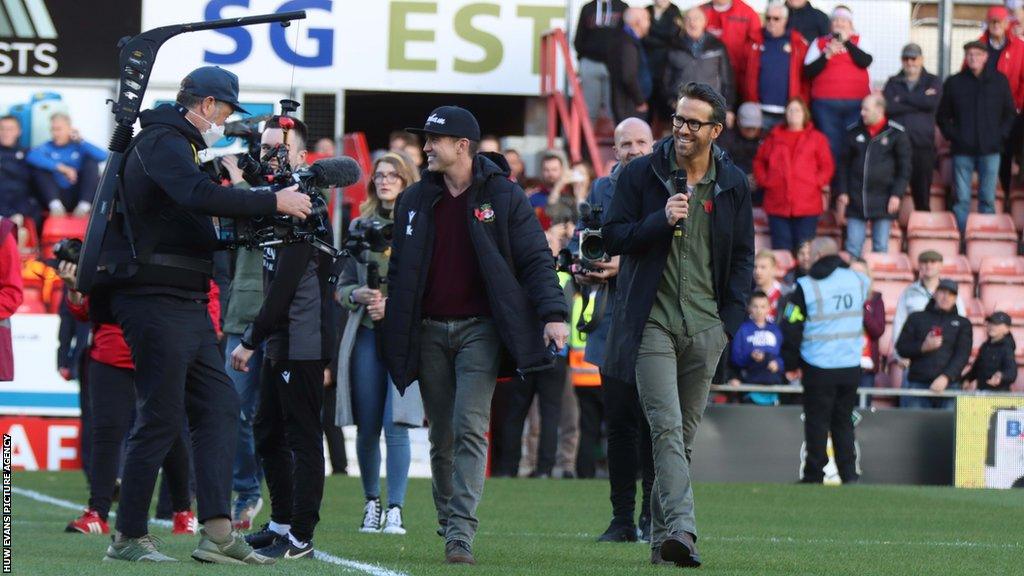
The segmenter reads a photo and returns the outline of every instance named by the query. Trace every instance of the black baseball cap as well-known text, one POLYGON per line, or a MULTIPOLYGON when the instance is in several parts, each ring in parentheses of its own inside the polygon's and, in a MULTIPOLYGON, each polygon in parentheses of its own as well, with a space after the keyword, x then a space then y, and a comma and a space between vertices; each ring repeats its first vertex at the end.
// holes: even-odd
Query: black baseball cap
POLYGON ((973 40, 964 44, 963 48, 965 52, 971 49, 975 49, 987 52, 987 48, 985 44, 978 40, 973 40))
POLYGON ((443 106, 433 110, 427 119, 422 129, 416 128, 406 128, 407 132, 423 135, 430 134, 460 138, 465 138, 478 143, 481 138, 481 131, 477 120, 473 114, 466 109, 456 106, 443 106))
POLYGON ((956 281, 949 279, 941 279, 935 291, 941 290, 945 290, 955 295, 959 294, 958 293, 958 285, 956 281))
POLYGON ((1011 317, 1007 313, 1000 311, 996 311, 990 315, 986 318, 986 322, 992 324, 1001 324, 1011 326, 1012 322, 1011 317))
POLYGON ((238 104, 239 84, 237 75, 225 69, 215 66, 204 66, 196 69, 189 73, 181 82, 180 89, 187 93, 201 98, 210 97, 230 104, 237 113, 250 114, 238 104))

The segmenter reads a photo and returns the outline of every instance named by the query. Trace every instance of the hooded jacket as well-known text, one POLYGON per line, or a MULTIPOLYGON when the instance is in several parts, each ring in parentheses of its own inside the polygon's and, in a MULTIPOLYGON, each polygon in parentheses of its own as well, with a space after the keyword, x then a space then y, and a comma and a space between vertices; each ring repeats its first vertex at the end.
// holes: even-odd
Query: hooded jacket
POLYGON ((928 385, 940 375, 946 375, 951 385, 958 383, 971 354, 973 335, 970 320, 959 315, 955 307, 949 312, 938 309, 933 298, 924 310, 910 315, 897 340, 896 348, 900 356, 911 361, 907 377, 909 381, 928 385), (926 353, 922 352, 922 347, 927 336, 932 329, 941 329, 942 345, 936 350, 926 353))
POLYGON ((757 152, 754 162, 754 176, 756 181, 764 190, 763 206, 766 213, 773 216, 791 218, 821 215, 823 210, 822 191, 830 182, 834 173, 834 163, 826 136, 809 124, 799 133, 790 132, 785 124, 773 128, 757 152))
MULTIPOLYGON (((147 262, 154 255, 182 256, 200 262, 212 262, 214 251, 220 248, 211 216, 242 217, 272 215, 277 211, 275 194, 220 186, 198 166, 198 151, 206 148, 200 133, 185 117, 185 109, 177 105, 165 104, 139 115, 143 129, 132 142, 126 155, 123 176, 124 192, 140 262, 137 273, 121 281, 137 292, 160 293, 205 300, 210 274, 147 262)), ((128 253, 126 237, 123 232, 107 234, 103 257, 110 258, 128 253)))
MULTIPOLYGON (((656 143, 652 154, 633 160, 622 170, 602 231, 608 254, 622 256, 616 289, 615 309, 602 372, 629 383, 635 381, 636 360, 644 326, 650 314, 671 247, 674 227, 669 225, 664 210, 668 198, 675 193, 670 168, 670 155, 675 153, 672 136, 656 143)), ((711 211, 711 248, 714 288, 719 316, 727 335, 732 338, 746 317, 746 306, 752 284, 754 240, 751 198, 746 177, 720 148, 714 146, 711 152, 717 175, 713 200, 705 209, 711 211)), ((713 381, 721 382, 728 346, 713 381)))
POLYGON ((837 167, 836 190, 838 194, 847 194, 850 199, 845 212, 848 218, 870 219, 883 218, 893 219, 897 215, 888 212, 887 204, 891 197, 902 198, 910 180, 912 151, 909 139, 901 125, 888 120, 887 125, 873 138, 862 121, 849 127, 844 138, 843 151, 837 167))
MULTIPOLYGON (((496 327, 506 351, 520 373, 550 368, 553 360, 542 339, 544 322, 567 321, 568 307, 555 271, 555 262, 540 224, 523 190, 508 178, 508 164, 499 153, 477 154, 473 162, 473 181, 467 191, 469 236, 486 285, 488 299, 496 327), (494 217, 483 217, 488 206, 494 217)), ((394 382, 401 392, 418 376, 419 334, 423 300, 433 249, 435 230, 433 209, 441 194, 448 193, 442 173, 424 172, 423 179, 402 192, 394 212, 395 230, 388 270, 388 303, 383 324, 383 357, 394 382)), ((501 374, 511 374, 504 366, 501 374)))
POLYGON ((1016 344, 1012 334, 1008 334, 998 341, 987 340, 981 344, 978 354, 972 367, 964 377, 964 381, 977 380, 977 390, 984 391, 999 391, 1008 392, 1017 378, 1018 369, 1015 357, 1016 344), (1000 380, 998 386, 992 387, 986 383, 996 372, 1000 373, 1000 380))
MULTIPOLYGON (((796 283, 794 291, 789 295, 789 299, 780 315, 779 322, 782 331, 783 339, 782 358, 789 370, 794 370, 799 367, 809 365, 803 358, 802 353, 804 328, 806 321, 805 314, 808 309, 803 288, 800 283, 796 283)), ((816 280, 822 280, 829 277, 838 268, 848 268, 848 264, 836 255, 822 257, 812 264, 807 275, 816 280)), ((839 368, 833 370, 849 370, 846 368, 839 368)))

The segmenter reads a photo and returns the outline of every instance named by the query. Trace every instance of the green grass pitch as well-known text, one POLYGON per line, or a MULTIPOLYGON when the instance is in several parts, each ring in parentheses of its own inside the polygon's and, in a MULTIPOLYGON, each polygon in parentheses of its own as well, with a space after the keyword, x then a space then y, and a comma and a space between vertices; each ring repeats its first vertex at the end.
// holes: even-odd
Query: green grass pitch
MULTIPOLYGON (((608 484, 603 481, 532 480, 488 480, 479 514, 481 523, 475 546, 477 567, 443 565, 443 543, 436 533, 429 481, 412 479, 405 511, 408 536, 365 535, 357 532, 363 501, 361 486, 357 478, 329 477, 315 540, 317 549, 353 563, 343 566, 317 560, 250 568, 200 565, 188 559, 197 537, 171 536, 165 527, 152 530, 166 542, 162 550, 184 562, 173 565, 134 565, 101 561, 108 537, 62 533, 63 528, 76 512, 15 493, 13 503, 13 574, 34 575, 196 574, 206 576, 248 573, 283 574, 361 574, 373 576, 425 576, 446 574, 513 575, 581 575, 586 576, 664 573, 680 569, 649 565, 649 550, 645 544, 599 544, 594 541, 609 521, 608 484)), ((839 575, 987 576, 1024 574, 1024 495, 1019 491, 960 490, 948 488, 858 486, 836 487, 792 485, 702 484, 695 487, 704 575, 839 575)), ((87 500, 81 473, 14 473, 14 486, 80 505, 87 500)), ((267 520, 267 507, 257 521, 267 520)))

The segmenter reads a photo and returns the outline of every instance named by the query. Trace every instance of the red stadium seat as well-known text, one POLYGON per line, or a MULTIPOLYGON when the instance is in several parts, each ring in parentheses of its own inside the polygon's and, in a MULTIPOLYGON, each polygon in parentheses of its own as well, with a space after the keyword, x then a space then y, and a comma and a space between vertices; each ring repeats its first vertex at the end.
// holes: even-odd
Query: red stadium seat
POLYGON ((49 216, 44 222, 41 239, 41 245, 43 250, 44 258, 53 258, 52 247, 58 241, 64 238, 73 238, 84 239, 88 223, 88 218, 64 217, 49 216))
POLYGON ((958 255, 951 259, 943 261, 941 277, 953 280, 958 283, 960 294, 965 297, 965 303, 967 294, 973 299, 976 297, 976 282, 969 263, 966 257, 962 255, 958 255))
POLYGON ((872 275, 875 280, 891 280, 910 281, 914 280, 914 276, 911 264, 906 254, 900 253, 876 253, 866 252, 864 256, 872 275))
POLYGON ((25 288, 23 291, 23 301, 16 312, 20 314, 45 314, 47 311, 42 299, 40 290, 35 288, 25 288))
POLYGON ((777 265, 776 274, 777 279, 781 279, 796 265, 796 261, 790 251, 786 250, 771 250, 775 257, 777 265))
POLYGON ((979 299, 974 299, 969 301, 965 301, 966 315, 973 325, 984 325, 986 316, 983 303, 979 299))
POLYGON ((913 198, 909 192, 902 197, 898 219, 900 228, 904 230, 906 229, 909 222, 910 216, 914 210, 913 198))
POLYGON ((907 237, 908 241, 908 254, 916 270, 918 254, 928 250, 934 250, 943 255, 945 259, 951 259, 959 253, 960 237, 955 218, 952 212, 929 212, 915 211, 911 215, 908 225, 907 237))
POLYGON ((873 289, 881 293, 885 308, 886 316, 887 321, 891 321, 895 314, 896 308, 899 298, 902 293, 911 282, 908 280, 876 280, 872 284, 873 289))
POLYGON ((987 314, 998 308, 1007 311, 1011 308, 1015 309, 1018 305, 1024 313, 1024 257, 987 257, 983 259, 979 274, 980 295, 987 314))
POLYGON ((755 249, 755 253, 764 250, 771 250, 771 238, 769 234, 765 233, 755 232, 754 245, 755 249))
MULTIPOLYGON (((898 253, 903 251, 903 232, 899 226, 892 226, 890 230, 890 236, 887 247, 887 253, 898 253)), ((867 226, 867 234, 862 249, 862 255, 872 253, 872 239, 871 228, 867 226)))
POLYGON ((986 256, 1015 256, 1017 252, 1017 232, 1012 217, 1007 214, 977 214, 973 213, 968 216, 965 234, 967 246, 966 252, 972 271, 979 272, 982 258, 986 256))
MULTIPOLYGON (((947 201, 948 196, 946 188, 940 185, 933 185, 930 190, 929 201, 929 210, 933 212, 943 212, 949 210, 948 199, 947 201)), ((908 219, 908 227, 909 225, 909 217, 908 219)))

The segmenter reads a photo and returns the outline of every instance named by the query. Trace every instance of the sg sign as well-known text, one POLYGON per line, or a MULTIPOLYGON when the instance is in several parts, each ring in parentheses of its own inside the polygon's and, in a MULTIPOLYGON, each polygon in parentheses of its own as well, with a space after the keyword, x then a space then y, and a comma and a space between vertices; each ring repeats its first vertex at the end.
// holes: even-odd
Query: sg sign
MULTIPOLYGON (((283 28, 277 24, 266 27, 247 28, 243 27, 218 30, 214 32, 226 36, 234 42, 234 49, 229 52, 216 52, 205 50, 202 58, 205 62, 217 65, 229 65, 241 63, 249 57, 253 50, 253 32, 265 28, 269 28, 269 40, 274 53, 287 64, 301 67, 320 68, 333 66, 334 31, 330 28, 308 27, 307 32, 308 36, 316 45, 315 53, 306 55, 300 54, 286 42, 286 33, 294 28, 283 28)), ((290 0, 277 7, 276 13, 307 9, 307 20, 300 24, 322 20, 324 15, 321 11, 331 14, 332 8, 332 0, 290 0)), ((238 7, 249 9, 251 0, 211 0, 205 9, 204 20, 214 20, 226 18, 221 12, 227 7, 238 7)), ((293 27, 301 23, 291 23, 293 27)))

